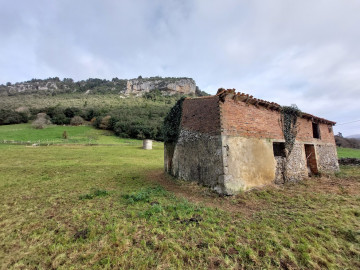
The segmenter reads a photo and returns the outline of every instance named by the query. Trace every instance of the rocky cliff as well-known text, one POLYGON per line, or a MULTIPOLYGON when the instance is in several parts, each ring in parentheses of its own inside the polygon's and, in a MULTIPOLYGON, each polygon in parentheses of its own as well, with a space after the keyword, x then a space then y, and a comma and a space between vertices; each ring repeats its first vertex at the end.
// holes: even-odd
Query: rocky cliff
POLYGON ((57 77, 42 80, 38 79, 33 79, 29 81, 11 84, 10 82, 5 85, 0 85, 0 95, 36 94, 48 94, 73 93, 96 94, 104 94, 108 93, 141 96, 145 93, 155 90, 160 90, 163 95, 172 95, 178 93, 187 95, 196 93, 196 84, 194 80, 190 78, 169 78, 156 77, 144 78, 140 77, 136 79, 129 80, 114 78, 111 81, 93 78, 76 82, 69 78, 65 78, 61 80, 57 77))
POLYGON ((187 95, 191 94, 195 94, 196 88, 196 84, 194 80, 190 78, 164 78, 153 77, 149 78, 141 78, 129 80, 128 79, 125 94, 130 94, 141 95, 152 90, 159 90, 165 93, 170 95, 178 93, 187 95))

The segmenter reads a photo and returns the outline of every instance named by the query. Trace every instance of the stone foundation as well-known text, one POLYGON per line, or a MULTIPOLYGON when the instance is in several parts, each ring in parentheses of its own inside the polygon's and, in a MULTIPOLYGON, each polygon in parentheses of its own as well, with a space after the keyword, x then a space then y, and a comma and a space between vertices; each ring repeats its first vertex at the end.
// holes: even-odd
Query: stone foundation
POLYGON ((221 140, 220 136, 212 136, 192 131, 182 130, 176 145, 169 143, 165 143, 165 155, 164 159, 165 165, 165 170, 173 176, 185 180, 198 182, 206 186, 208 186, 214 189, 218 189, 219 179, 223 174, 223 167, 221 147, 221 140))
MULTIPOLYGON (((296 182, 308 177, 309 173, 305 151, 305 143, 296 142, 290 155, 287 163, 285 157, 277 156, 274 157, 273 146, 273 140, 220 135, 213 136, 198 132, 183 129, 176 144, 165 144, 164 166, 166 171, 175 177, 189 181, 195 181, 211 188, 221 194, 231 195, 237 193, 242 190, 246 190, 271 184, 283 184, 285 181, 285 166, 287 166, 287 182, 296 182)), ((317 170, 320 172, 332 173, 339 170, 335 146, 326 144, 315 144, 317 170)))
POLYGON ((332 144, 321 144, 323 145, 318 144, 320 145, 315 145, 316 153, 318 164, 318 168, 321 173, 333 173, 339 171, 339 167, 337 153, 336 146, 332 144))

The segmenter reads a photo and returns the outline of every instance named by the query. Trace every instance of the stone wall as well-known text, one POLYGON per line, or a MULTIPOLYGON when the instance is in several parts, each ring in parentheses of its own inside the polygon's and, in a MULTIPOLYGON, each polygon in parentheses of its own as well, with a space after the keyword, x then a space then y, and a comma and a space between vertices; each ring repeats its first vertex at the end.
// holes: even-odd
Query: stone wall
POLYGON ((339 161, 339 164, 344 165, 360 165, 360 159, 354 158, 341 158, 337 161, 339 161))
POLYGON ((282 157, 278 156, 276 157, 275 158, 276 165, 275 172, 275 176, 274 183, 277 184, 284 184, 285 182, 284 174, 285 168, 285 157, 282 157))
POLYGON ((223 174, 223 166, 221 144, 221 139, 220 135, 214 136, 209 135, 198 132, 182 129, 178 141, 175 145, 167 143, 165 145, 165 154, 164 158, 165 166, 165 170, 173 176, 184 180, 195 181, 216 190, 222 190, 221 183, 223 174))
POLYGON ((332 173, 338 171, 339 171, 339 167, 337 153, 336 146, 331 144, 319 144, 315 146, 317 159, 318 169, 320 173, 332 173))
POLYGON ((296 142, 286 164, 287 168, 288 177, 288 181, 292 182, 296 182, 305 178, 308 176, 308 172, 306 159, 305 152, 304 144, 299 142, 296 142))

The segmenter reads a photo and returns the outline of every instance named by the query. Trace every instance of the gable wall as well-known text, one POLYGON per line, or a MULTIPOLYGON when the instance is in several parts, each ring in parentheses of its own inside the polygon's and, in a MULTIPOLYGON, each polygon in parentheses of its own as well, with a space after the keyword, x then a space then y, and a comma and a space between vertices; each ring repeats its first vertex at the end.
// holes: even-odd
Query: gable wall
POLYGON ((211 135, 220 135, 220 123, 219 104, 219 100, 218 96, 214 96, 206 98, 201 98, 185 99, 183 103, 182 117, 181 128, 191 131, 199 132, 211 135))
POLYGON ((279 112, 269 110, 263 107, 258 107, 239 101, 237 102, 227 97, 225 102, 220 104, 221 122, 222 126, 221 127, 224 135, 233 136, 240 136, 258 138, 264 138, 283 139, 282 132, 278 121, 279 119, 279 112))

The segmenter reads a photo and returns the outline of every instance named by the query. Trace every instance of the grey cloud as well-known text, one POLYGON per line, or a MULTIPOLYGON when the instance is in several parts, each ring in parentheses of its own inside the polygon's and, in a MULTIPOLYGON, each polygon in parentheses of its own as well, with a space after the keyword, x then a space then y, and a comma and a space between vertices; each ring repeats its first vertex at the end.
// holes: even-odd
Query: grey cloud
MULTIPOLYGON (((344 122, 359 118, 360 85, 357 81, 360 76, 360 33, 357 28, 360 23, 360 2, 356 0, 343 1, 339 0, 301 1, 275 0, 271 1, 251 0, 193 1, 188 0, 150 1, 143 0, 123 1, 99 0, 79 1, 44 1, 3 1, 0 5, 0 32, 3 38, 0 47, 3 54, 0 58, 0 83, 25 80, 35 77, 45 78, 50 76, 69 77, 84 79, 91 77, 113 78, 111 77, 128 78, 139 76, 188 76, 194 78, 202 89, 214 94, 219 87, 235 88, 240 91, 248 92, 257 97, 277 102, 284 105, 295 103, 304 111, 340 122, 344 122)), ((360 130, 349 130, 349 133, 360 133, 360 130)))

